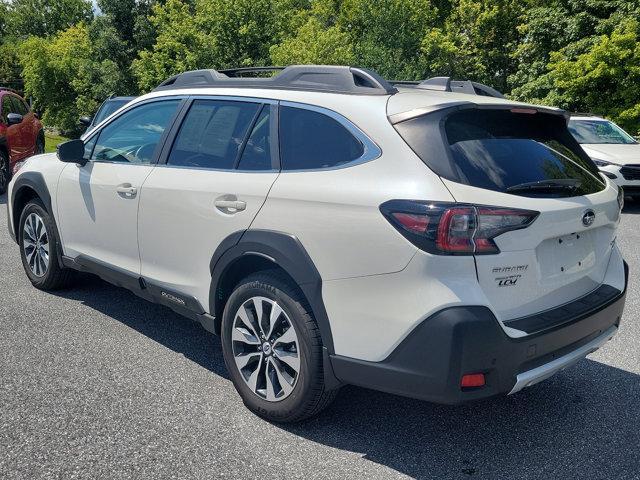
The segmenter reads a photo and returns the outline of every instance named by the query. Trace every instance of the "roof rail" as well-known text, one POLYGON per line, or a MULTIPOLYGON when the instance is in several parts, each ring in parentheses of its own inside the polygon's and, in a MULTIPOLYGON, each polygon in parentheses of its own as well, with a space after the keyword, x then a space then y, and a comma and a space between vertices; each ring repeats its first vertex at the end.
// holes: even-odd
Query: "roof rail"
POLYGON ((294 65, 286 67, 262 67, 233 69, 218 71, 212 69, 188 71, 169 78, 160 84, 154 91, 182 88, 215 87, 282 89, 368 95, 388 95, 396 93, 397 89, 373 71, 363 68, 344 66, 294 65), (273 71, 281 70, 280 74, 270 77, 242 77, 237 74, 273 71))
POLYGON ((427 90, 462 93, 474 95, 479 95, 500 98, 505 98, 503 94, 489 86, 476 82, 468 80, 453 80, 449 77, 434 77, 420 82, 412 81, 392 81, 391 84, 400 86, 404 86, 427 90))

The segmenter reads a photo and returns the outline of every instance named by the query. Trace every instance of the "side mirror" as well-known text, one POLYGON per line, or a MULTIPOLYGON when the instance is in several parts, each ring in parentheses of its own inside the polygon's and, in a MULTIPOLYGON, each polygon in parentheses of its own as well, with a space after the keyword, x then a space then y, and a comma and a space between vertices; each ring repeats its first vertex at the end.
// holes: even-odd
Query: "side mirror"
POLYGON ((88 162, 84 157, 85 150, 83 141, 79 139, 75 139, 62 143, 57 146, 57 155, 59 160, 66 163, 75 163, 83 166, 88 162))
POLYGON ((7 116, 7 121, 8 125, 13 125, 20 124, 23 120, 23 116, 19 114, 15 113, 9 113, 7 116))
POLYGON ((79 118, 79 122, 86 127, 88 127, 91 125, 93 118, 94 117, 88 116, 83 116, 79 118))

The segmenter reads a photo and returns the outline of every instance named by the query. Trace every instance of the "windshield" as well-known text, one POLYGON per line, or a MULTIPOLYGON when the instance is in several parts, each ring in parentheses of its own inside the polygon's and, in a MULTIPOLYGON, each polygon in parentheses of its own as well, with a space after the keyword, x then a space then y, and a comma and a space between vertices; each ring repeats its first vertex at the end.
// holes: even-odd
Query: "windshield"
POLYGON ((637 143, 632 137, 619 127, 610 121, 603 120, 570 119, 568 128, 576 140, 581 144, 633 144, 637 143))
POLYGON ((94 117, 93 124, 96 125, 130 101, 129 99, 116 99, 105 101, 94 117))

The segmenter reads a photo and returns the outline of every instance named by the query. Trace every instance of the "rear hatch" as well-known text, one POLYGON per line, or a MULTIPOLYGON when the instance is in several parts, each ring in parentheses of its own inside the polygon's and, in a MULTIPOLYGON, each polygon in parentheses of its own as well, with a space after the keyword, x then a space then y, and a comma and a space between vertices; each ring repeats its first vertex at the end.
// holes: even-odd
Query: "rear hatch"
MULTIPOLYGON (((438 174, 457 202, 477 206, 503 207, 512 215, 520 210, 529 212, 534 220, 483 241, 495 244, 493 250, 476 248, 474 253, 479 283, 498 319, 503 321, 539 313, 565 304, 588 294, 598 288, 603 282, 613 247, 620 214, 620 199, 617 188, 601 176, 592 162, 567 131, 565 116, 553 111, 502 105, 478 107, 465 105, 396 123, 395 127, 419 156, 438 174)), ((494 232, 500 231, 495 225, 507 220, 494 216, 488 217, 494 232)), ((483 222, 478 215, 478 226, 483 222)))

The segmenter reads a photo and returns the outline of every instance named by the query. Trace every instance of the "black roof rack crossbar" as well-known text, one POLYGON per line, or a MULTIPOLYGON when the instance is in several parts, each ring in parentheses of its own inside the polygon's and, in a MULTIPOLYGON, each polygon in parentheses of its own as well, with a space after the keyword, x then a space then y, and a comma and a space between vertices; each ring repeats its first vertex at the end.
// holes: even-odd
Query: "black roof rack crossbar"
POLYGON ((252 88, 283 89, 340 93, 370 95, 388 95, 396 93, 397 89, 373 71, 363 68, 344 66, 295 65, 286 67, 260 67, 245 69, 231 69, 220 71, 212 70, 197 70, 182 73, 169 78, 160 84, 155 90, 164 90, 182 88, 207 87, 252 88), (278 75, 267 77, 238 77, 244 73, 281 70, 278 75))
POLYGON ((498 98, 504 98, 503 94, 489 86, 476 82, 468 80, 453 80, 449 77, 435 77, 422 81, 391 81, 391 85, 404 86, 427 90, 463 93, 474 95, 480 95, 498 98))

